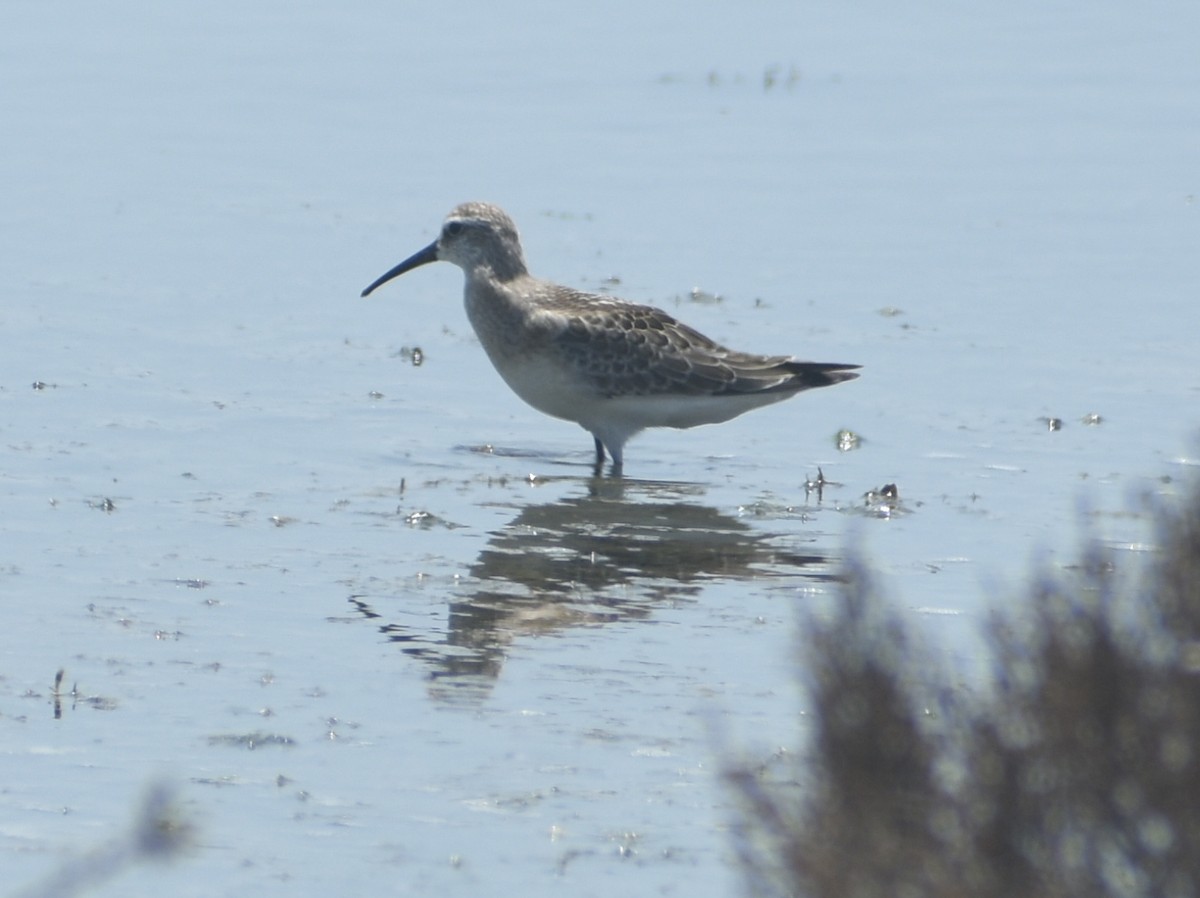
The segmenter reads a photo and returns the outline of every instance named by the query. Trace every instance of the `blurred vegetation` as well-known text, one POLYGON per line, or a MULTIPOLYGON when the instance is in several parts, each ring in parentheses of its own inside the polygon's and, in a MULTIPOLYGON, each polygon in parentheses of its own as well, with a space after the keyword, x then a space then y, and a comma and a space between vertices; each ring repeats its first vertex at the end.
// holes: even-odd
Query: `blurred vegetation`
POLYGON ((739 765, 726 772, 742 805, 736 833, 749 891, 756 895, 850 898, 945 896, 1048 898, 1200 895, 1200 494, 1198 490, 1181 509, 1156 509, 1158 555, 1137 574, 1119 570, 1108 552, 1089 547, 1075 569, 1036 578, 1028 601, 991 619, 987 633, 995 665, 994 687, 982 696, 951 688, 873 587, 861 565, 850 565, 839 608, 830 620, 807 625, 806 668, 810 668, 812 743, 785 776, 739 765))
POLYGON ((194 825, 182 814, 171 788, 160 783, 149 788, 127 829, 108 842, 87 853, 67 861, 45 879, 22 889, 14 894, 14 898, 65 898, 91 891, 139 864, 146 862, 164 862, 176 859, 191 847, 194 835, 194 825))

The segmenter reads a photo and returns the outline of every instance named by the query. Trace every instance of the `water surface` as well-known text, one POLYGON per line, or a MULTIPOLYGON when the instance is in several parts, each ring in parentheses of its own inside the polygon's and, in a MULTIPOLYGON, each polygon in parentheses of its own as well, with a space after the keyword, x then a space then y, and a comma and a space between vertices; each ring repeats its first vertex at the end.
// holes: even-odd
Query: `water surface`
POLYGON ((1198 254, 1196 11, 1170 2, 1149 11, 1057 4, 970 11, 942 3, 899 14, 888 6, 633 7, 604 15, 536 5, 516 17, 462 3, 405 12, 362 4, 87 8, 54 3, 12 9, 2 36, 7 190, 0 369, 0 608, 6 633, 0 671, 0 849, 9 889, 37 882, 125 828, 148 782, 169 781, 197 834, 193 853, 171 866, 141 866, 110 887, 125 894, 319 891, 413 894, 733 894, 739 885, 728 835, 732 803, 717 781, 723 738, 765 764, 803 738, 803 666, 792 649, 797 628, 838 598, 833 578, 851 545, 865 553, 891 599, 964 689, 987 686, 978 628, 992 607, 1018 608, 1030 560, 1068 564, 1085 529, 1136 559, 1149 538, 1136 496, 1176 493, 1195 465, 1198 254), (863 378, 710 428, 648 433, 628 445, 625 480, 590 477, 590 436, 532 411, 507 392, 469 331, 453 266, 428 266, 365 301, 357 293, 379 273, 431 239, 445 211, 467 198, 500 202, 518 221, 534 273, 665 307, 712 337, 749 349, 864 365, 863 378), (863 506, 863 494, 894 482, 901 498, 891 514, 863 506), (838 449, 840 428, 862 435, 857 450, 838 449), (819 497, 804 487, 820 470, 831 483, 819 497))

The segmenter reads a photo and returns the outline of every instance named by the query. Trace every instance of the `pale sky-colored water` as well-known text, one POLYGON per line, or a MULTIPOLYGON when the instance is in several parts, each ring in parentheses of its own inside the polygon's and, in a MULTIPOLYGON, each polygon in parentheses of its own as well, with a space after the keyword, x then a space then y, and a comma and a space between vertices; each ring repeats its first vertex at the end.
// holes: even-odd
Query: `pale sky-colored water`
POLYGON ((0 381, 0 615, 0 855, 10 889, 38 879, 123 826, 147 781, 165 776, 200 829, 197 851, 175 866, 142 868, 111 888, 124 894, 318 891, 467 894, 733 893, 728 798, 715 783, 714 720, 754 754, 797 743, 791 638, 803 611, 837 599, 826 581, 850 540, 861 540, 888 593, 945 663, 966 679, 983 678, 976 628, 992 606, 1012 603, 1032 558, 1069 559, 1085 522, 1114 546, 1140 546, 1149 536, 1128 501, 1147 489, 1172 496, 1197 459, 1200 79, 1192 4, 890 7, 673 5, 592 10, 452 4, 402 11, 377 3, 101 7, 51 2, 10 7, 0 34, 0 108, 5 126, 0 381), (469 331, 453 266, 425 267, 363 301, 361 287, 432 238, 446 210, 466 198, 498 201, 516 218, 535 274, 664 306, 711 336, 742 348, 864 364, 863 379, 707 429, 647 434, 628 445, 625 484, 588 482, 589 435, 529 410, 505 390, 469 331), (864 491, 896 481, 907 512, 887 521, 854 513, 864 491), (55 721, 49 688, 59 667, 81 695, 55 721), (820 467, 840 486, 807 503, 802 483, 820 467), (843 426, 864 435, 861 449, 840 454, 832 437, 843 426), (236 747, 252 735, 286 737, 291 746, 236 747), (693 286, 722 297, 718 304, 686 301, 693 286), (419 345, 420 368, 400 352, 419 345))

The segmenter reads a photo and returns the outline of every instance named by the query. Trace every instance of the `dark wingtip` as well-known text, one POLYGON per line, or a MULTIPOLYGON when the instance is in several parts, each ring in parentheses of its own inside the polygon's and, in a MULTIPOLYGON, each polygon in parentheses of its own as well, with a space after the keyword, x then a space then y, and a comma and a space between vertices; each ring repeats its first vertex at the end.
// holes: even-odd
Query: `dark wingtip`
POLYGON ((863 366, 856 364, 804 362, 794 361, 787 364, 793 375, 800 379, 805 389, 817 387, 829 386, 855 379, 860 376, 857 371, 863 366))

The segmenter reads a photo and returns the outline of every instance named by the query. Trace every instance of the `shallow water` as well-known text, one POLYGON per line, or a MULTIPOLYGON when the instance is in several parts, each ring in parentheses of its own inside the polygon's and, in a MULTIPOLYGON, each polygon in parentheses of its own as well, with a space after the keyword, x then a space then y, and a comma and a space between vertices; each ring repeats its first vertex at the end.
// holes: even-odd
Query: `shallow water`
POLYGON ((346 892, 732 894, 739 886, 729 836, 732 803, 717 781, 725 743, 766 762, 804 736, 795 631, 838 597, 831 580, 852 545, 962 689, 987 684, 979 627, 993 607, 1018 607, 1031 562, 1065 565, 1088 531, 1136 560, 1151 541, 1137 497, 1176 494, 1194 471, 1200 378, 1194 356, 1200 235, 1195 168, 1200 80, 1192 6, 1095 7, 1085 20, 1068 5, 896 13, 891 7, 631 8, 603 18, 546 5, 512 20, 462 3, 401 15, 385 4, 178 8, 132 3, 113 10, 52 3, 13 8, 0 37, 10 186, 3 227, 0 383, 0 599, 5 635, 0 674, 0 856, 8 889, 34 885, 125 827, 149 782, 166 780, 198 835, 186 859, 125 873, 121 893, 346 892), (625 479, 590 477, 591 437, 522 406, 493 372, 464 320, 459 271, 431 265, 360 301, 361 287, 430 238, 457 201, 499 201, 517 220, 535 274, 663 306, 711 336, 739 347, 864 365, 863 378, 707 429, 647 433, 627 446, 625 479), (865 507, 863 493, 895 482, 901 499, 891 514, 865 507), (839 428, 862 435, 858 449, 838 450, 839 428), (819 497, 804 487, 821 470, 830 483, 819 497))

